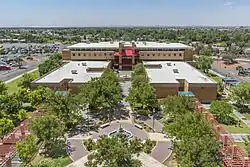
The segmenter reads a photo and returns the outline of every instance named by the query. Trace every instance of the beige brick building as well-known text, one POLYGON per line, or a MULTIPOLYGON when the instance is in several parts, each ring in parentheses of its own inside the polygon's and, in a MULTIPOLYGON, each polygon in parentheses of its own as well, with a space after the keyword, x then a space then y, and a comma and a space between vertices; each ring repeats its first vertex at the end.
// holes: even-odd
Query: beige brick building
POLYGON ((217 98, 217 83, 216 83, 187 63, 186 62, 174 61, 147 61, 143 62, 147 72, 149 79, 151 85, 155 88, 156 92, 157 98, 164 98, 170 95, 178 95, 178 92, 192 92, 201 102, 208 103, 217 98))
POLYGON ((116 68, 123 69, 132 69, 133 66, 138 63, 146 60, 155 61, 160 60, 164 61, 168 60, 175 61, 189 61, 193 59, 193 52, 192 48, 186 45, 178 43, 171 43, 145 42, 100 42, 98 43, 80 43, 70 46, 63 50, 63 59, 66 60, 81 60, 81 61, 85 60, 89 61, 94 60, 107 60, 111 61, 111 65, 116 68))

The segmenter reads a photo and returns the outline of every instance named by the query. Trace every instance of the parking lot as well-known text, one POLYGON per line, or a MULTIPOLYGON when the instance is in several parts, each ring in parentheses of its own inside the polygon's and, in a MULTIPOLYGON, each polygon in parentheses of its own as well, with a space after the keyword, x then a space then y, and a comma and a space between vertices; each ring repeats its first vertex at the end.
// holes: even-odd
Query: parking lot
POLYGON ((32 70, 38 67, 39 64, 47 58, 47 55, 51 54, 55 52, 61 51, 61 50, 63 46, 59 45, 49 44, 45 45, 39 44, 1 44, 2 46, 1 50, 3 50, 5 54, 0 56, 0 80, 5 81, 20 75, 24 73, 32 70))

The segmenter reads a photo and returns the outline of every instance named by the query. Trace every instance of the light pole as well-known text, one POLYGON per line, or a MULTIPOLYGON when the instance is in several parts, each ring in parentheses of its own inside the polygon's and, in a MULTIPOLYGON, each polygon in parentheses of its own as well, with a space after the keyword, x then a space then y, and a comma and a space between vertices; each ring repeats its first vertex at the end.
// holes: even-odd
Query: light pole
POLYGON ((155 120, 154 121, 155 117, 155 107, 153 110, 153 129, 155 132, 154 128, 155 120))

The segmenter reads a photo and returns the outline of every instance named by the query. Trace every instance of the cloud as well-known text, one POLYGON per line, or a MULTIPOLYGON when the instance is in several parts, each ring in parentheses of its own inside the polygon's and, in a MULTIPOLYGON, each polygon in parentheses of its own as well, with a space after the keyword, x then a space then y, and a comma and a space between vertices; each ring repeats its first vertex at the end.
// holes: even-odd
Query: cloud
POLYGON ((234 2, 228 1, 229 2, 225 2, 224 5, 224 6, 231 7, 234 5, 234 2))

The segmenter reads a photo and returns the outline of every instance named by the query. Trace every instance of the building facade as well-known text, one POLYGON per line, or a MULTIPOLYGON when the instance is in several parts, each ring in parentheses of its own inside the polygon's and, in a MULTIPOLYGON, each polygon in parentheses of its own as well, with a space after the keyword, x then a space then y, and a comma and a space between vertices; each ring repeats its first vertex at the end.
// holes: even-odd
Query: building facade
POLYGON ((63 50, 62 54, 63 60, 91 61, 96 60, 100 61, 105 60, 110 61, 113 67, 118 69, 130 69, 139 62, 150 60, 151 61, 165 60, 180 61, 191 61, 193 58, 193 52, 192 48, 186 45, 178 43, 172 43, 166 44, 168 43, 146 42, 101 42, 99 43, 80 43, 70 46, 63 50))
POLYGON ((212 80, 187 63, 178 61, 145 61, 143 63, 148 75, 150 84, 154 87, 158 99, 165 98, 170 95, 178 95, 179 92, 192 92, 201 102, 205 103, 209 103, 213 100, 217 100, 217 93, 218 85, 212 80))

